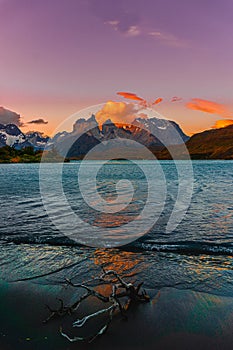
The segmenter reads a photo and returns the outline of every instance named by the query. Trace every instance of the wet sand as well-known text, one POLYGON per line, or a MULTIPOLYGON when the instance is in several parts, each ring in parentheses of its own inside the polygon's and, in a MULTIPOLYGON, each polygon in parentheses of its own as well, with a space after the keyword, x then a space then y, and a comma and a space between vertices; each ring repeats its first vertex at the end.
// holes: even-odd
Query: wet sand
MULTIPOLYGON (((218 296, 186 290, 180 290, 172 288, 164 288, 159 291, 152 290, 148 291, 151 297, 151 302, 135 306, 128 311, 128 321, 122 320, 121 315, 116 315, 107 333, 90 344, 79 342, 71 343, 60 335, 59 330, 60 326, 71 335, 84 335, 86 330, 71 327, 72 321, 98 309, 102 306, 98 300, 91 298, 82 305, 75 315, 52 320, 46 324, 42 324, 49 314, 45 304, 55 307, 59 305, 56 297, 62 297, 67 305, 74 300, 77 292, 74 288, 67 288, 50 285, 44 285, 28 282, 8 283, 1 281, 0 286, 0 350, 31 349, 45 350, 54 349, 60 350, 77 349, 111 349, 115 350, 136 349, 200 349, 232 349, 233 339, 233 298, 218 296)), ((105 322, 100 317, 97 322, 90 322, 87 334, 93 333, 100 322, 105 322)))

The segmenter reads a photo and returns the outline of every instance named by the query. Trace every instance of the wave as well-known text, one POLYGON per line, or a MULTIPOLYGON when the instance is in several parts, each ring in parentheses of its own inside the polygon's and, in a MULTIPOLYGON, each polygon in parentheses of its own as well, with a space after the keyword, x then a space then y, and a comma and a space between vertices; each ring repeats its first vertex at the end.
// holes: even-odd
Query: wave
MULTIPOLYGON (((118 249, 127 251, 136 252, 156 252, 173 253, 189 255, 200 255, 204 254, 209 255, 220 255, 233 256, 233 243, 223 243, 192 241, 166 242, 157 242, 153 240, 143 240, 141 239, 131 243, 124 246, 118 247, 118 249)), ((40 245, 63 246, 69 246, 73 247, 76 246, 80 247, 82 245, 66 237, 57 235, 52 237, 44 236, 37 237, 33 236, 8 236, 0 238, 0 243, 2 244, 6 243, 40 245)))
MULTIPOLYGON (((219 244, 206 242, 187 242, 175 242, 163 243, 147 242, 141 243, 141 249, 146 251, 165 252, 177 253, 181 254, 194 255, 208 254, 209 255, 222 255, 233 256, 233 244, 222 244, 224 243, 219 244)), ((136 243, 137 248, 140 249, 140 244, 136 243)))

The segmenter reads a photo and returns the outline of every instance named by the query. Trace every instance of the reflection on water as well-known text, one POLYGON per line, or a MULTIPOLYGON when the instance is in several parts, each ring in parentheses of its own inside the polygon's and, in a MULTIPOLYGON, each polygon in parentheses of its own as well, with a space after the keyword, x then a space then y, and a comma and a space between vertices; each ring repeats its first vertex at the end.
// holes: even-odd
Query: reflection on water
MULTIPOLYGON (((190 246, 191 242, 199 242, 194 248, 201 252, 203 244, 216 243, 215 252, 227 254, 233 252, 233 203, 232 199, 233 181, 233 169, 232 162, 197 161, 193 162, 195 181, 192 201, 186 216, 174 232, 166 235, 165 228, 175 202, 177 194, 177 175, 173 162, 165 161, 161 163, 167 182, 167 196, 165 208, 159 220, 143 241, 140 247, 147 250, 152 249, 158 243, 167 244, 173 243, 173 250, 175 243, 179 251, 181 243, 190 246)), ((34 164, 0 165, 0 177, 1 181, 0 194, 1 207, 0 238, 9 241, 40 243, 60 243, 65 241, 65 237, 62 237, 46 215, 40 196, 38 180, 38 165, 34 164)), ((123 177, 132 181, 135 191, 133 201, 125 210, 115 214, 104 214, 87 207, 77 188, 77 164, 64 164, 64 190, 71 206, 83 220, 100 227, 114 227, 123 225, 139 215, 145 203, 147 192, 146 182, 139 170, 132 172, 128 163, 120 164, 111 164, 113 177, 108 167, 103 168, 97 186, 102 196, 114 195, 116 181, 123 177)), ((64 212, 55 202, 54 209, 62 220, 64 212)), ((210 254, 211 249, 207 249, 210 254)))
POLYGON ((94 264, 100 267, 104 267, 104 268, 109 270, 113 269, 119 274, 126 276, 131 276, 135 275, 139 273, 146 268, 146 263, 143 255, 142 254, 116 250, 112 249, 111 250, 103 249, 96 249, 92 257, 91 258, 94 262, 94 264))
POLYGON ((95 220, 92 223, 92 225, 105 228, 108 227, 108 228, 112 227, 112 228, 116 227, 120 227, 120 226, 128 223, 135 219, 135 217, 136 215, 131 214, 131 215, 126 213, 124 214, 118 214, 116 215, 99 213, 95 216, 95 220))
POLYGON ((173 287, 181 289, 189 289, 223 295, 232 296, 233 259, 229 256, 193 255, 164 252, 130 252, 117 249, 93 249, 76 247, 33 245, 24 245, 4 244, 1 248, 1 256, 0 260, 1 272, 1 278, 12 281, 18 279, 29 278, 36 277, 32 280, 36 283, 63 285, 66 277, 77 283, 83 282, 99 275, 102 273, 101 267, 103 266, 107 269, 112 269, 129 280, 138 283, 144 281, 144 288, 160 289, 164 287, 173 287))
MULTIPOLYGON (((122 277, 128 279, 132 282, 136 282, 140 276, 141 272, 146 269, 146 263, 142 254, 135 253, 124 251, 120 251, 116 249, 109 249, 111 250, 103 249, 96 249, 91 257, 91 259, 95 265, 99 270, 99 274, 101 274, 101 268, 104 268, 106 270, 113 270, 122 277)), ((105 295, 109 295, 111 292, 111 286, 108 284, 101 284, 96 288, 99 292, 105 295)))

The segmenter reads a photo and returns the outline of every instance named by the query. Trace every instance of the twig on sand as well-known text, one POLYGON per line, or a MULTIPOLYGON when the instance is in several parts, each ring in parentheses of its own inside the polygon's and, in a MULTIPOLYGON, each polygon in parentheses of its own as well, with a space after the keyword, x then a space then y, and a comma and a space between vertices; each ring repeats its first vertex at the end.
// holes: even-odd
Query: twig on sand
POLYGON ((59 299, 60 303, 60 307, 56 310, 53 309, 47 306, 50 312, 50 316, 43 322, 46 323, 54 317, 70 315, 76 311, 81 303, 84 300, 91 296, 96 298, 102 302, 108 304, 107 306, 99 310, 73 322, 72 326, 75 327, 81 328, 91 319, 103 314, 107 314, 107 320, 95 334, 85 337, 78 336, 70 337, 68 334, 64 333, 62 328, 60 328, 60 334, 71 342, 82 341, 91 342, 106 332, 112 321, 115 311, 118 310, 124 319, 127 319, 126 311, 128 310, 131 304, 148 302, 150 298, 142 288, 143 282, 137 285, 127 282, 115 271, 102 269, 103 273, 99 276, 79 284, 75 284, 70 280, 66 278, 66 284, 76 288, 81 288, 87 291, 81 297, 70 306, 64 306, 63 300, 59 299), (93 286, 89 286, 90 283, 94 283, 94 281, 99 281, 100 284, 106 284, 111 287, 109 295, 104 295, 95 290, 93 286), (123 299, 124 304, 120 301, 123 299))

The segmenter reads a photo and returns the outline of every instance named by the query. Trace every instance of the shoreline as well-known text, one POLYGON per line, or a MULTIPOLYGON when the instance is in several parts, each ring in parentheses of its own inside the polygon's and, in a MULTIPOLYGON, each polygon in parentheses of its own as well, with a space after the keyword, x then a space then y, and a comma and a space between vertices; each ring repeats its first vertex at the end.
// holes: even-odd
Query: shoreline
MULTIPOLYGON (((79 342, 71 343, 60 335, 59 330, 60 326, 71 335, 81 335, 83 329, 71 328, 72 321, 94 311, 102 306, 99 301, 90 298, 82 305, 75 315, 55 319, 43 325, 43 321, 50 315, 45 307, 45 303, 56 308, 58 304, 57 298, 63 298, 66 304, 74 300, 77 290, 54 285, 44 285, 28 282, 8 283, 0 280, 0 347, 4 350, 13 350, 18 348, 43 350, 56 349, 60 350, 77 349, 112 349, 116 350, 133 349, 182 349, 231 349, 233 338, 232 326, 233 322, 233 298, 219 296, 187 290, 180 290, 173 288, 163 288, 159 291, 149 290, 151 301, 147 304, 138 305, 128 311, 128 321, 122 320, 120 316, 116 314, 107 332, 90 344, 79 342)), ((90 325, 89 332, 93 332, 101 320, 90 325)))
MULTIPOLYGON (((66 163, 64 164, 70 163, 74 163, 84 161, 86 160, 84 159, 67 159, 63 161, 45 161, 41 162, 41 160, 35 161, 17 161, 19 162, 11 161, 0 161, 0 165, 5 164, 38 164, 42 163, 51 164, 55 164, 66 163)), ((191 159, 185 158, 157 158, 158 161, 185 161, 189 161, 193 162, 198 161, 208 161, 212 162, 217 161, 233 161, 233 158, 189 158, 191 159)), ((125 161, 129 161, 133 160, 142 161, 151 161, 151 159, 132 158, 124 160, 125 161)), ((101 161, 106 160, 103 158, 104 159, 97 158, 99 159, 89 159, 85 161, 101 161)), ((120 160, 116 159, 112 159, 110 160, 117 161, 123 161, 122 159, 120 160)))

